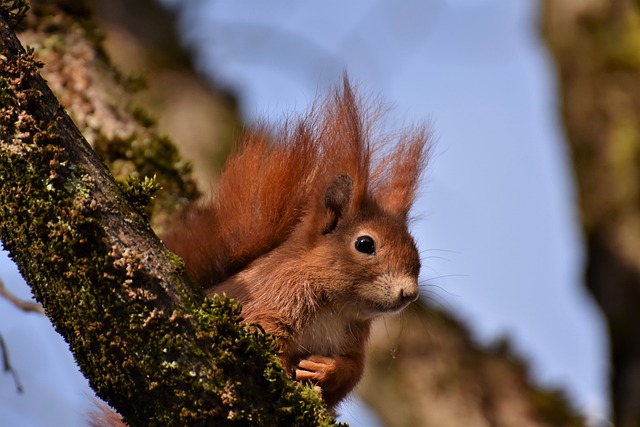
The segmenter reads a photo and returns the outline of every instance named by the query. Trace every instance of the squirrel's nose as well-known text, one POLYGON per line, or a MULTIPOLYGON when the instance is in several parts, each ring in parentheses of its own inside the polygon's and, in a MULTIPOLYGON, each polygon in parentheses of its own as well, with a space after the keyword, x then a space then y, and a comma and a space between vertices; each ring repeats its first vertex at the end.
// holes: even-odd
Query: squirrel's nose
POLYGON ((407 303, 415 301, 419 295, 419 289, 415 280, 412 280, 407 283, 403 283, 402 287, 400 288, 400 292, 399 296, 402 301, 407 303))
POLYGON ((412 302, 416 300, 418 297, 419 293, 417 289, 401 289, 400 292, 400 298, 404 301, 408 302, 412 302))

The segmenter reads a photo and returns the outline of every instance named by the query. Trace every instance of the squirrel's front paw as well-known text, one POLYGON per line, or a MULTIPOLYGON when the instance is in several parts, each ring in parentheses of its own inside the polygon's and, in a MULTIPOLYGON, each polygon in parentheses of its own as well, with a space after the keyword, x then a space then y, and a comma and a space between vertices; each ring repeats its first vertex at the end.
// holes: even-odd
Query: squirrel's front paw
POLYGON ((363 364, 349 357, 337 356, 332 357, 317 355, 310 355, 303 359, 299 360, 295 367, 295 379, 301 381, 310 381, 315 387, 320 389, 322 397, 330 407, 338 403, 355 385, 361 376, 363 364))
POLYGON ((295 374, 295 378, 300 381, 310 381, 319 385, 326 382, 336 371, 338 366, 338 359, 330 357, 318 355, 312 355, 307 358, 299 361, 296 367, 295 374))
POLYGON ((300 381, 309 381, 319 388, 324 398, 326 398, 327 394, 343 388, 345 381, 350 382, 350 374, 352 362, 348 359, 340 356, 332 357, 317 355, 311 355, 306 358, 299 361, 296 367, 295 374, 295 378, 300 381))

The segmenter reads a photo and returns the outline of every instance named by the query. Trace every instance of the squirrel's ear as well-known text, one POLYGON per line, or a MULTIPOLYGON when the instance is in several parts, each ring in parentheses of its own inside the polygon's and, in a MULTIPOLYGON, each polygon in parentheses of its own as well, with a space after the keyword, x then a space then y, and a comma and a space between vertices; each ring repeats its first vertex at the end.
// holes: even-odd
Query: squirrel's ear
POLYGON ((375 195, 376 201, 388 213, 406 218, 415 199, 421 175, 428 160, 430 148, 429 139, 426 129, 418 128, 411 133, 406 135, 397 144, 394 151, 383 157, 374 173, 375 177, 387 177, 378 182, 375 195))
POLYGON ((335 229, 340 219, 349 207, 351 201, 353 188, 353 180, 349 175, 341 174, 334 179, 327 188, 324 197, 324 203, 326 214, 324 224, 323 234, 329 233, 335 229))

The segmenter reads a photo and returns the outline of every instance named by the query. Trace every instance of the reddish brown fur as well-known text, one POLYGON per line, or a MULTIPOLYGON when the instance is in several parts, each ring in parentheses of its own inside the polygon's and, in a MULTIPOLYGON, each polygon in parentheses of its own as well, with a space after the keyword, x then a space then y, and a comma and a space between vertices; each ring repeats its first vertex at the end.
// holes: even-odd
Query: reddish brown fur
POLYGON ((96 406, 93 411, 89 414, 88 421, 90 427, 126 427, 122 420, 120 416, 105 404, 97 401, 96 406))
POLYGON ((280 339, 283 350, 282 362, 298 379, 311 381, 319 386, 328 405, 333 407, 355 386, 362 374, 365 349, 371 321, 376 316, 401 309, 418 295, 419 257, 413 240, 407 230, 408 212, 413 202, 428 150, 428 138, 424 129, 419 128, 401 136, 393 148, 375 145, 372 133, 375 111, 364 109, 345 78, 343 87, 298 121, 275 129, 265 129, 245 135, 242 148, 228 160, 218 189, 211 201, 187 211, 165 238, 166 245, 183 258, 190 273, 210 293, 224 293, 242 303, 245 321, 258 324, 280 339), (376 256, 360 253, 354 247, 355 238, 370 235, 376 243, 376 256), (386 148, 387 153, 375 157, 386 148))
POLYGON ((276 129, 265 128, 245 135, 240 149, 228 159, 217 190, 211 200, 187 210, 164 237, 167 247, 183 258, 192 277, 207 289, 207 294, 224 293, 242 303, 242 315, 248 323, 257 323, 281 340, 283 366, 298 379, 311 381, 319 387, 327 404, 332 408, 351 391, 362 375, 366 344, 372 319, 382 314, 399 311, 418 296, 417 279, 421 263, 414 242, 407 229, 408 213, 415 197, 419 179, 427 158, 428 138, 424 129, 418 128, 401 136, 395 146, 382 146, 373 141, 372 129, 377 111, 364 108, 345 78, 344 84, 303 118, 276 129), (365 254, 355 249, 355 240, 361 236, 369 236, 375 240, 375 254, 365 254))
POLYGON ((349 208, 352 214, 374 200, 384 210, 406 216, 412 204, 427 154, 428 138, 425 129, 419 128, 401 136, 394 149, 373 164, 372 155, 384 148, 371 142, 371 129, 377 111, 363 111, 346 78, 343 87, 298 121, 273 129, 263 129, 245 134, 239 150, 228 159, 217 190, 211 200, 186 210, 163 237, 167 246, 182 256, 192 277, 207 288, 214 286, 247 266, 254 260, 270 251, 285 241, 296 225, 309 216, 318 218, 324 190, 337 175, 347 173, 354 181, 354 191, 349 208))

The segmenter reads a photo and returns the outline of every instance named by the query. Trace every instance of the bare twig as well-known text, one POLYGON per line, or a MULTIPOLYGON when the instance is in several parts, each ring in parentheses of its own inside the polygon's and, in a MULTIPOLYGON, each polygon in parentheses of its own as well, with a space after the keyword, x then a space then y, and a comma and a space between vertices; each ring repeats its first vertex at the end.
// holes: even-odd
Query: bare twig
POLYGON ((18 393, 23 393, 23 388, 16 371, 13 368, 10 363, 7 349, 4 340, 0 334, 0 354, 3 360, 3 372, 9 373, 13 376, 16 387, 18 393))
POLYGON ((20 299, 14 295, 5 287, 4 283, 0 278, 0 296, 4 298, 11 303, 16 307, 24 311, 31 312, 35 312, 41 314, 45 314, 43 307, 37 302, 25 301, 20 299))

